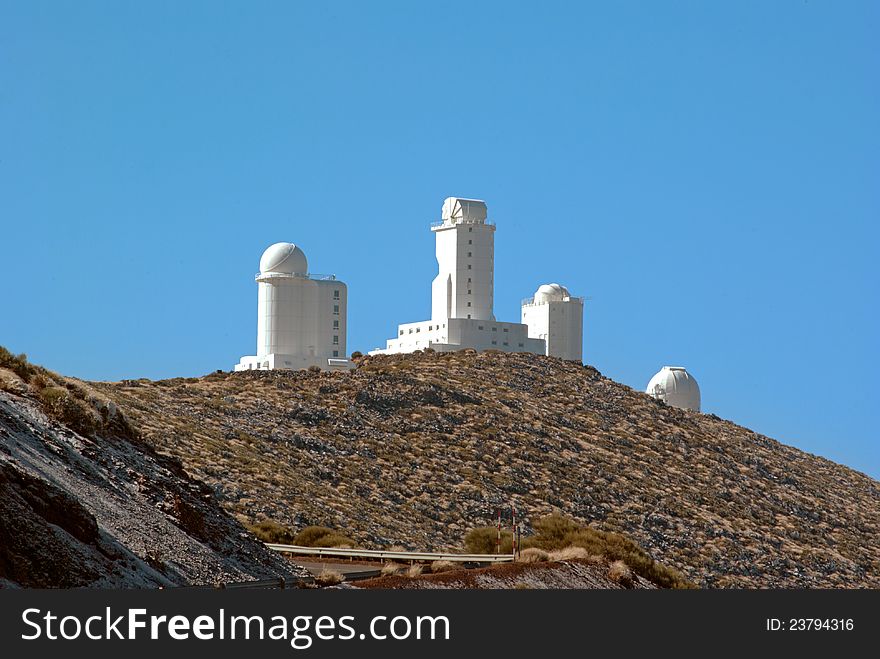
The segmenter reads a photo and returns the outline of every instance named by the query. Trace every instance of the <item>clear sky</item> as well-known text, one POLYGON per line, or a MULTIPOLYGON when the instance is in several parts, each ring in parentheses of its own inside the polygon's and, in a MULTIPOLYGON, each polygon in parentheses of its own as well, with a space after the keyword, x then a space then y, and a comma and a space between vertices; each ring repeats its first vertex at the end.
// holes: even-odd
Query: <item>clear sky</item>
POLYGON ((613 2, 170 2, 0 0, 0 342, 61 373, 92 379, 188 376, 229 368, 255 347, 257 290, 253 278, 262 249, 277 240, 301 244, 315 273, 334 273, 349 285, 349 351, 383 346, 400 322, 428 319, 435 264, 430 226, 447 195, 484 198, 497 225, 495 313, 499 320, 519 321, 519 301, 542 283, 557 281, 589 299, 585 315, 585 360, 618 381, 641 389, 663 364, 686 365, 701 385, 705 410, 880 478, 878 438, 878 220, 880 216, 880 3, 843 1, 613 2))

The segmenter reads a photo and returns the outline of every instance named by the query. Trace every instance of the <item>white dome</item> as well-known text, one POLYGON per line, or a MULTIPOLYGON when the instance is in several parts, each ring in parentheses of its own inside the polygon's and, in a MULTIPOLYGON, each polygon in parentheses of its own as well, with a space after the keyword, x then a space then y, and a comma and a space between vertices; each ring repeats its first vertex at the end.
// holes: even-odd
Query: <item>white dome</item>
POLYGON ((657 374, 652 377, 646 389, 646 393, 674 407, 700 412, 701 400, 699 387, 695 379, 688 373, 684 367, 664 366, 657 374))
POLYGON ((294 244, 285 242, 279 242, 268 247, 264 252, 260 260, 260 273, 303 274, 308 273, 308 263, 304 252, 294 244))
POLYGON ((571 296, 570 295, 569 291, 562 285, 555 283, 540 285, 534 296, 534 303, 542 303, 552 301, 561 301, 571 296))

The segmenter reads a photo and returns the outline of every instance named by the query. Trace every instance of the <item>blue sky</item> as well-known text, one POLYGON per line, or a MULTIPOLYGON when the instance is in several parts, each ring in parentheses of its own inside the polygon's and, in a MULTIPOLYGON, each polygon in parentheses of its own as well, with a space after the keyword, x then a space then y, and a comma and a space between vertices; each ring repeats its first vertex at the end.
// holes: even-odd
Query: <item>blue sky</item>
POLYGON ((90 379, 191 376, 230 366, 255 349, 257 260, 268 243, 284 240, 302 245, 314 272, 334 273, 349 284, 349 351, 381 346, 400 322, 427 319, 435 267, 429 222, 437 219, 444 196, 485 198, 496 223, 496 317, 518 321, 520 300, 542 283, 556 280, 589 299, 585 319, 585 359, 606 375, 640 389, 662 364, 686 365, 701 385, 705 410, 880 478, 876 376, 878 372, 878 232, 880 177, 879 4, 842 1, 524 3, 302 2, 0 2, 0 343, 57 371, 90 379))

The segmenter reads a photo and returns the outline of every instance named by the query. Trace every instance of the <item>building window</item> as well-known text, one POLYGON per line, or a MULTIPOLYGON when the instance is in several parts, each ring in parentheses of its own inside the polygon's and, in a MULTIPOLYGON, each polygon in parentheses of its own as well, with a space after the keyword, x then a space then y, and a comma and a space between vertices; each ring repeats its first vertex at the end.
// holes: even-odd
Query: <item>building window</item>
POLYGON ((339 337, 338 335, 334 335, 333 338, 333 345, 338 345, 339 343, 339 337))
POLYGON ((497 345, 497 341, 495 340, 494 340, 490 343, 493 345, 497 345))
POLYGON ((469 301, 467 304, 468 307, 471 307, 472 305, 471 301, 470 303, 469 301))
POLYGON ((338 357, 339 355, 339 351, 337 350, 333 350, 333 357, 338 357))
POLYGON ((472 228, 470 226, 469 228, 469 232, 472 232, 472 228))
POLYGON ((409 328, 408 333, 411 334, 413 333, 413 329, 411 328, 409 328))
POLYGON ((483 330, 484 328, 484 326, 480 325, 479 327, 478 325, 478 330, 483 330))
POLYGON ((507 341, 504 341, 503 344, 504 346, 508 346, 509 345, 507 341))
POLYGON ((497 327, 493 326, 492 329, 493 332, 497 332, 497 327))
POLYGON ((333 323, 333 329, 338 329, 339 327, 339 320, 334 320, 333 323))
POLYGON ((472 268, 471 264, 468 264, 468 268, 469 270, 472 269, 472 268))
POLYGON ((468 293, 469 295, 472 294, 472 290, 470 289, 468 289, 468 293))
POLYGON ((468 283, 470 284, 472 281, 473 280, 469 277, 467 280, 468 283))
POLYGON ((508 328, 504 328, 503 331, 503 332, 507 332, 509 331, 508 328))
POLYGON ((442 327, 445 328, 445 323, 444 324, 443 322, 442 327))
POLYGON ((518 346, 519 347, 521 348, 525 346, 524 345, 523 343, 519 343, 518 346))
POLYGON ((340 291, 338 290, 334 290, 333 297, 335 300, 339 300, 340 298, 340 291))
POLYGON ((468 314, 467 317, 469 319, 471 318, 471 314, 468 314))
POLYGON ((404 333, 403 329, 402 331, 401 329, 399 332, 399 335, 403 335, 404 333))
POLYGON ((472 257, 472 252, 468 252, 468 257, 472 257))
POLYGON ((470 238, 468 241, 469 246, 470 245, 472 244, 472 240, 470 238))
POLYGON ((334 305, 333 309, 333 313, 336 315, 339 315, 339 305, 334 305))
POLYGON ((418 333, 420 332, 420 328, 418 326, 415 331, 418 333))

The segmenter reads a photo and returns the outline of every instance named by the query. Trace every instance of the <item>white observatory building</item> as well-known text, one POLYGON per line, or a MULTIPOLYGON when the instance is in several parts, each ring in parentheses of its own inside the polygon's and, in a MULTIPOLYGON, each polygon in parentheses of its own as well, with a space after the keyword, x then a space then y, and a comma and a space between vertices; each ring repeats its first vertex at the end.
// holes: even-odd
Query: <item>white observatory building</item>
POLYGON ((267 247, 260 260, 260 271, 256 276, 258 287, 257 354, 253 356, 243 356, 234 371, 254 370, 299 369, 317 366, 324 370, 348 369, 353 365, 346 359, 346 320, 347 286, 332 275, 309 275, 307 258, 299 247, 291 243, 281 242, 267 247))
POLYGON ((687 371, 684 367, 670 366, 664 366, 659 372, 652 377, 647 386, 646 393, 659 400, 663 401, 669 405, 675 407, 699 412, 701 407, 701 399, 699 387, 695 379, 687 371))
POLYGON ((370 354, 406 353, 428 348, 440 351, 453 351, 468 348, 479 350, 495 349, 507 352, 525 352, 555 356, 564 359, 582 361, 582 334, 583 298, 572 297, 564 287, 557 284, 541 286, 535 296, 522 302, 522 323, 498 322, 494 314, 494 223, 487 219, 487 205, 481 200, 448 197, 443 203, 441 220, 431 225, 431 231, 435 234, 438 274, 432 284, 431 320, 399 325, 397 336, 388 340, 385 348, 373 350, 370 354))

